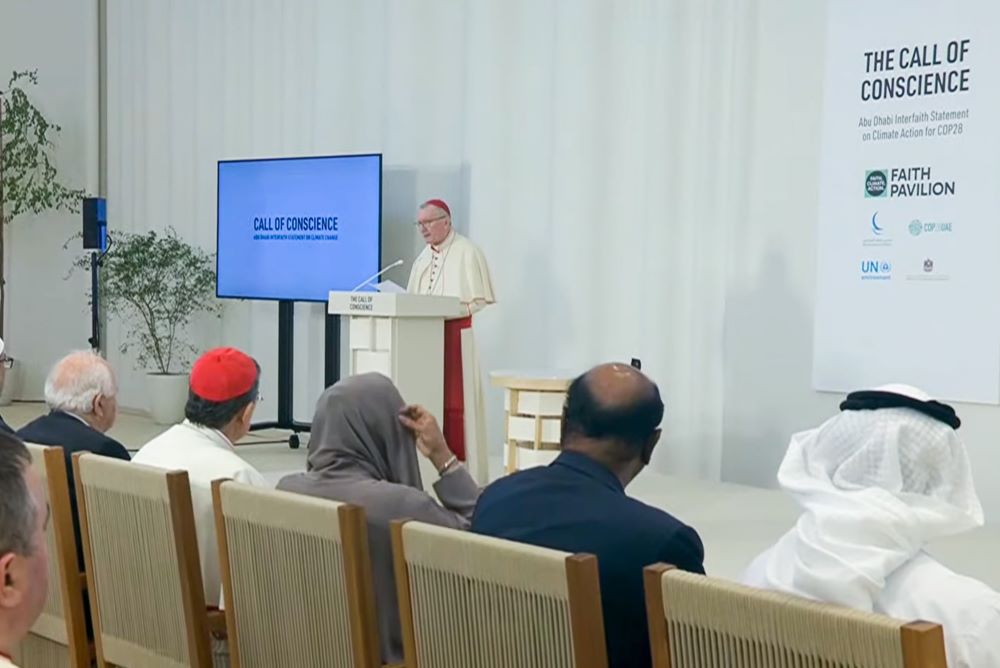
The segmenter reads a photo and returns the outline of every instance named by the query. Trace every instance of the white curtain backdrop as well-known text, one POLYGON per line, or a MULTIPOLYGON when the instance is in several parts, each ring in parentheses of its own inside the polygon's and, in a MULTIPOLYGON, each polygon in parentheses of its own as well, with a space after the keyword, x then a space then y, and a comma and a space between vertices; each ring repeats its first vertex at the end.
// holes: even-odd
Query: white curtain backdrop
MULTIPOLYGON (((48 121, 61 126, 51 155, 62 183, 96 195, 99 181, 98 9, 96 0, 62 3, 55 0, 4 0, 0 5, 0 88, 6 89, 12 71, 38 70, 38 86, 26 86, 26 92, 48 121)), ((4 338, 6 354, 17 359, 20 379, 20 399, 41 399, 46 375, 53 362, 71 349, 87 348, 90 334, 90 311, 86 292, 90 283, 89 272, 79 271, 69 274, 74 259, 82 254, 80 239, 69 240, 82 229, 80 215, 65 211, 48 211, 39 215, 22 214, 8 226, 5 264, 8 283, 4 338)))
MULTIPOLYGON (((416 203, 434 195, 450 200, 458 227, 484 248, 493 272, 500 303, 477 318, 476 332, 485 372, 502 368, 582 369, 600 361, 641 357, 646 371, 659 382, 667 407, 665 437, 653 465, 663 470, 718 478, 722 461, 723 405, 723 315, 731 256, 741 240, 741 216, 746 204, 752 69, 757 37, 756 1, 573 0, 239 0, 151 2, 108 2, 109 217, 112 228, 138 230, 172 227, 193 243, 215 250, 215 161, 228 157, 384 152, 384 260, 412 259, 420 247, 411 223, 416 203)), ((276 306, 269 303, 229 303, 220 324, 207 322, 195 332, 199 343, 240 345, 260 360, 265 372, 263 417, 275 414, 276 306)), ((296 419, 308 419, 322 383, 322 306, 299 305, 296 338, 296 419)), ((115 356, 126 397, 142 401, 142 377, 131 360, 115 356)), ((492 388, 487 395, 490 446, 500 448, 502 397, 492 388)))

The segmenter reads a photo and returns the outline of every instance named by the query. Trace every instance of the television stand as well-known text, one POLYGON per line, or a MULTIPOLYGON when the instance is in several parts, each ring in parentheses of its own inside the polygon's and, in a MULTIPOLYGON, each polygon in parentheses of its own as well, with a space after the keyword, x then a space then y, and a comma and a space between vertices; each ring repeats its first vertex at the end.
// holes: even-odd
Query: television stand
MULTIPOLYGON (((298 449, 300 445, 299 433, 309 433, 311 428, 311 423, 293 420, 294 341, 294 301, 283 300, 278 302, 278 385, 277 420, 260 422, 251 425, 250 430, 280 429, 292 431, 287 443, 291 449, 298 449)), ((325 382, 327 388, 339 379, 340 330, 339 316, 327 316, 325 328, 325 382)))

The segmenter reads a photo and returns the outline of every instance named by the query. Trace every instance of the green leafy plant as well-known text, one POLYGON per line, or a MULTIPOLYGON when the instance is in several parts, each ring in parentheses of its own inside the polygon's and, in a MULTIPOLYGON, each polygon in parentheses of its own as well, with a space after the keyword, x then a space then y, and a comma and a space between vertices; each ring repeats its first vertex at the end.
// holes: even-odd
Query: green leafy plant
MULTIPOLYGON (((198 351, 186 338, 186 329, 195 315, 201 313, 220 315, 222 304, 215 296, 214 256, 181 240, 172 228, 159 235, 156 231, 141 233, 109 232, 109 250, 103 259, 100 274, 100 301, 107 312, 119 316, 123 324, 124 338, 119 350, 124 353, 133 350, 139 365, 154 373, 166 374, 175 373, 184 368, 198 351)), ((77 268, 90 270, 90 255, 79 256, 74 264, 77 268)))
POLYGON ((53 137, 61 131, 60 126, 49 122, 33 104, 25 90, 26 85, 36 86, 38 82, 37 70, 13 72, 6 90, 0 90, 0 338, 3 334, 6 293, 6 268, 4 264, 7 227, 15 218, 26 213, 38 214, 50 210, 79 211, 81 199, 85 194, 83 190, 69 188, 59 181, 57 170, 52 161, 54 146, 53 137))

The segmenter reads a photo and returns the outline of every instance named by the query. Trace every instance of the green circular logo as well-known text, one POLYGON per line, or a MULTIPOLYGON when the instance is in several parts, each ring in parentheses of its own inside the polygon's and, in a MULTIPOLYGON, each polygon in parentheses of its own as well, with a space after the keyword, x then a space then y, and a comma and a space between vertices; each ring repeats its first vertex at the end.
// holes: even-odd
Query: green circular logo
POLYGON ((880 170, 870 171, 866 176, 865 183, 866 194, 870 197, 880 197, 884 195, 887 185, 887 178, 885 173, 880 170))

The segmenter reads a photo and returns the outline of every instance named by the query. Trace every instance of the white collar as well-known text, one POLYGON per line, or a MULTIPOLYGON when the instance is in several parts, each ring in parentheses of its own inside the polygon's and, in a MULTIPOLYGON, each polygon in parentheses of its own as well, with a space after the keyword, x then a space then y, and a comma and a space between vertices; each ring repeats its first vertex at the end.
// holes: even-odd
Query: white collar
POLYGON ((179 426, 193 430, 210 441, 216 446, 231 452, 235 452, 235 448, 233 444, 224 433, 217 429, 201 425, 195 424, 186 418, 179 426))
POLYGON ((56 411, 72 417, 76 419, 85 425, 93 429, 93 427, 90 423, 86 421, 86 419, 75 413, 69 411, 61 410, 56 411))
POLYGON ((456 233, 453 227, 449 232, 449 234, 443 242, 439 246, 429 245, 431 252, 439 254, 448 249, 454 241, 456 233))

